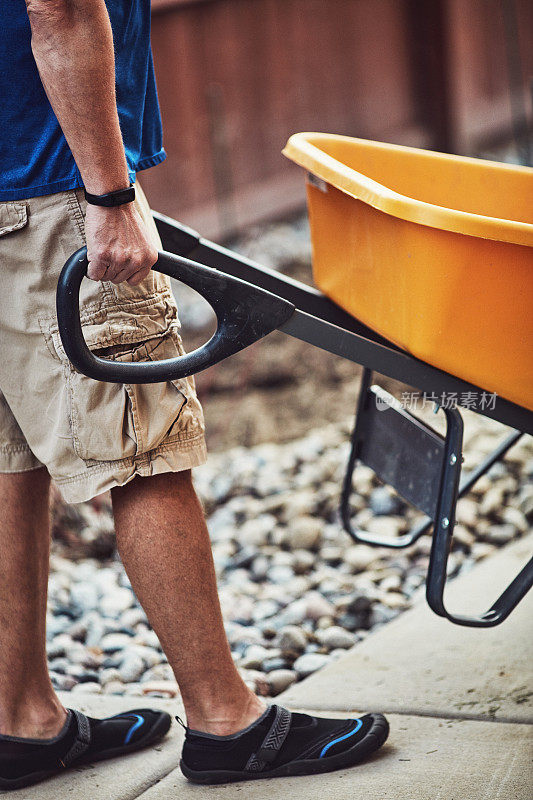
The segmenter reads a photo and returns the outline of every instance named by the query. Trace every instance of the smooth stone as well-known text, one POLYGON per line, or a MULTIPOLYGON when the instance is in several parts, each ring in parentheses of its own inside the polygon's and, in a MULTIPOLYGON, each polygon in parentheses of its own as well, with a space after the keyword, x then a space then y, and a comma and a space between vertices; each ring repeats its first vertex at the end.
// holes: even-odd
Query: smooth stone
POLYGON ((380 582, 380 589, 385 592, 392 591, 397 591, 401 590, 402 583, 402 579, 400 575, 394 573, 388 575, 382 580, 380 582))
POLYGON ((306 489, 300 489, 302 490, 292 492, 289 500, 284 506, 279 515, 280 519, 284 522, 288 524, 299 518, 304 517, 308 518, 307 515, 312 512, 315 506, 316 498, 312 490, 306 489))
POLYGON ((178 685, 175 680, 173 681, 151 681, 143 682, 143 694, 150 696, 170 697, 174 698, 180 696, 180 693, 178 685))
POLYGON ((99 602, 99 592, 95 584, 87 582, 88 583, 74 583, 71 587, 70 598, 72 607, 81 614, 97 609, 99 602))
POLYGON ((380 537, 395 539, 400 534, 402 529, 404 526, 404 520, 399 517, 394 517, 390 516, 386 517, 375 517, 369 520, 366 527, 369 533, 380 537))
POLYGON ((130 608, 122 613, 120 620, 121 624, 126 628, 134 629, 140 623, 147 623, 146 614, 142 608, 130 608))
POLYGON ((271 694, 274 696, 278 695, 297 681, 297 674, 291 670, 282 668, 273 670, 268 673, 268 682, 271 694))
POLYGON ((390 607, 387 607, 381 604, 376 604, 373 608, 367 627, 369 628, 387 623, 396 617, 399 611, 390 607))
MULTIPOLYGON (((391 609, 403 609, 409 607, 410 603, 400 592, 388 592, 383 596, 382 603, 391 609)), ((450 574, 454 574, 456 571, 456 567, 453 563, 450 570, 450 574)))
POLYGON ((245 587, 249 588, 251 582, 249 574, 247 569, 240 567, 233 568, 230 564, 229 567, 226 571, 224 577, 225 584, 228 586, 236 587, 242 591, 245 587))
POLYGON ((361 626, 361 622, 360 617, 354 614, 349 613, 345 613, 338 618, 339 626, 348 631, 355 631, 361 626))
POLYGON ((86 638, 87 632, 87 623, 85 619, 81 618, 69 627, 68 632, 71 637, 74 641, 80 642, 84 643, 86 638))
POLYGON ((172 669, 168 663, 161 663, 147 670, 143 675, 140 681, 142 683, 153 681, 175 681, 175 677, 173 673, 172 669))
POLYGON ((111 682, 121 681, 120 671, 116 668, 107 668, 101 670, 99 674, 99 680, 102 685, 106 685, 111 682))
POLYGON ((320 557, 325 561, 334 565, 338 565, 342 561, 343 557, 343 548, 338 546, 328 545, 322 547, 320 551, 320 557))
POLYGON ((277 613, 279 609, 278 603, 272 600, 262 600, 254 604, 252 611, 252 617, 255 622, 271 617, 277 613))
MULTIPOLYGON (((502 461, 498 461, 492 465, 488 471, 487 474, 491 481, 496 481, 503 477, 507 475, 508 466, 502 461)), ((487 439, 485 446, 481 451, 489 453, 492 448, 492 439, 487 439)))
POLYGON ((103 693, 110 694, 123 695, 125 691, 125 686, 122 681, 118 680, 114 680, 106 683, 103 687, 103 693))
POLYGON ((104 616, 117 617, 122 613, 133 605, 135 601, 133 593, 130 589, 123 587, 117 587, 100 599, 100 611, 104 616))
POLYGON ((247 521, 238 529, 234 533, 236 539, 243 544, 254 547, 258 547, 267 544, 271 532, 276 526, 277 522, 275 517, 269 514, 261 514, 254 519, 247 521))
POLYGON ((262 636, 267 640, 273 640, 277 634, 278 628, 271 622, 268 621, 262 624, 261 630, 262 636))
POLYGON ((492 553, 495 549, 495 545, 488 542, 476 542, 472 547, 472 555, 475 560, 480 560, 486 557, 492 553))
POLYGON ((305 678, 328 664, 330 660, 329 655, 318 653, 305 653, 296 660, 293 665, 293 668, 300 678, 305 678))
POLYGON ((92 669, 96 669, 101 666, 103 659, 103 654, 92 652, 84 648, 83 649, 75 650, 67 654, 70 661, 74 664, 78 664, 86 668, 92 669))
POLYGON ((480 502, 479 513, 484 516, 492 516, 498 512, 504 506, 504 492, 500 486, 492 486, 485 494, 480 502))
POLYGON ((305 620, 307 612, 307 602, 305 598, 299 598, 287 606, 283 611, 281 616, 284 624, 293 624, 297 625, 302 623, 305 620))
POLYGON ((276 642, 280 650, 283 655, 290 655, 300 653, 305 650, 307 643, 307 638, 301 628, 293 625, 287 625, 281 629, 277 638, 276 642))
POLYGON ((81 665, 75 664, 71 664, 68 670, 68 673, 71 677, 75 678, 77 682, 94 682, 99 683, 99 674, 94 671, 84 669, 81 665))
POLYGON ((456 521, 468 527, 475 528, 479 514, 479 504, 470 498, 460 498, 457 503, 456 508, 456 521))
POLYGON ((94 681, 89 681, 85 682, 80 682, 72 688, 73 695, 75 693, 97 693, 97 694, 102 692, 102 688, 98 682, 94 681))
POLYGON ((285 588, 290 598, 299 597, 304 595, 311 589, 312 583, 310 577, 302 575, 296 575, 288 581, 285 588))
POLYGON ((476 542, 476 537, 468 528, 461 524, 455 524, 453 532, 453 541, 459 543, 468 548, 469 548, 476 542))
POLYGON ((239 552, 229 561, 228 568, 233 569, 243 569, 250 567, 253 561, 256 556, 256 552, 255 548, 246 546, 241 548, 239 552))
POLYGON ((353 485, 356 492, 364 496, 369 495, 372 489, 374 481, 376 480, 375 474, 372 469, 362 464, 358 464, 354 472, 353 481, 353 485))
POLYGON ((528 523, 533 523, 533 492, 529 492, 525 486, 523 492, 519 495, 518 508, 528 521, 528 523))
POLYGON ((285 542, 293 549, 302 549, 313 550, 317 549, 320 544, 322 537, 323 521, 319 518, 308 516, 293 519, 287 532, 285 542))
POLYGON ((250 572, 253 580, 260 582, 260 581, 264 581, 267 577, 270 565, 269 559, 264 556, 256 556, 253 561, 250 572))
POLYGON ((342 581, 339 577, 339 575, 335 575, 337 576, 327 578, 321 581, 318 588, 321 594, 327 597, 337 594, 341 591, 342 585, 342 581))
POLYGON ((71 691, 73 687, 77 685, 77 680, 70 675, 59 675, 51 672, 50 675, 54 688, 58 690, 71 691))
POLYGON ((516 534, 516 530, 514 524, 503 524, 499 525, 494 525, 489 528, 487 532, 486 537, 490 542, 499 545, 505 544, 513 540, 516 534))
POLYGON ((104 567, 99 569, 98 569, 93 578, 94 581, 103 594, 110 593, 116 590, 118 586, 118 574, 115 568, 104 567))
POLYGON ((132 637, 124 633, 108 633, 102 638, 100 646, 103 652, 107 654, 112 654, 129 646, 132 642, 132 637))
POLYGON ((161 645, 158 638, 156 632, 149 628, 145 628, 147 629, 139 632, 135 634, 134 639, 135 644, 141 645, 147 648, 149 648, 155 651, 162 650, 161 645))
POLYGON ((306 550, 299 549, 293 552, 293 569, 296 575, 303 575, 309 572, 309 571, 314 565, 316 561, 316 555, 306 550))
POLYGON ((376 550, 367 545, 352 545, 345 550, 343 558, 346 563, 356 572, 361 572, 366 570, 373 563, 377 560, 376 550))
POLYGON ((276 584, 285 584, 294 577, 294 571, 290 566, 284 565, 276 565, 269 568, 267 574, 268 580, 276 584))
POLYGON ((334 615, 335 611, 334 605, 321 595, 319 592, 311 591, 304 600, 305 602, 306 617, 310 619, 317 620, 321 617, 334 615))
POLYGON ((146 667, 144 660, 139 656, 133 653, 126 655, 119 668, 119 673, 122 680, 126 683, 130 683, 138 681, 145 671, 146 667))
POLYGON ((87 628, 85 639, 86 648, 96 648, 100 647, 103 638, 106 632, 106 625, 99 615, 95 613, 94 615, 88 615, 87 628))
POLYGON ((261 667, 261 671, 267 674, 275 670, 283 669, 287 667, 287 662, 283 657, 279 656, 270 656, 263 661, 261 667))
POLYGON ((503 511, 502 515, 501 515, 503 523, 513 525, 519 533, 524 534, 528 532, 529 528, 527 520, 522 512, 518 509, 508 505, 503 511))
POLYGON ((49 661, 48 667, 50 671, 60 674, 66 674, 69 668, 70 664, 69 659, 60 657, 59 658, 55 658, 49 661))
POLYGON ((97 565, 93 560, 88 560, 79 562, 74 565, 73 575, 75 581, 80 583, 77 585, 82 585, 86 582, 90 582, 94 580, 95 576, 98 572, 99 567, 97 565))
POLYGON ((67 631, 67 629, 71 626, 72 622, 71 618, 66 615, 49 615, 47 618, 46 630, 47 640, 50 641, 54 639, 58 635, 67 631))
POLYGON ((124 694, 129 696, 142 697, 143 695, 142 685, 138 683, 130 683, 124 686, 124 694))
POLYGON ((250 669, 259 669, 265 658, 269 655, 269 651, 265 648, 259 645, 253 644, 247 647, 245 655, 240 660, 240 664, 243 668, 250 669))
POLYGON ((333 626, 322 630, 317 631, 316 636, 321 645, 325 647, 329 650, 338 649, 347 649, 353 646, 356 642, 357 638, 352 632, 345 630, 341 627, 337 626, 333 626))
POLYGON ((369 501, 372 512, 377 516, 388 516, 397 514, 401 512, 402 504, 398 497, 392 494, 386 486, 379 486, 371 492, 369 501))
POLYGON ((162 658, 161 653, 147 646, 136 643, 127 648, 125 656, 126 657, 132 654, 136 655, 143 659, 144 662, 147 667, 153 667, 160 663, 162 658))
POLYGON ((69 635, 63 633, 56 636, 52 642, 47 643, 46 648, 47 656, 51 659, 63 656, 73 647, 73 642, 69 635))

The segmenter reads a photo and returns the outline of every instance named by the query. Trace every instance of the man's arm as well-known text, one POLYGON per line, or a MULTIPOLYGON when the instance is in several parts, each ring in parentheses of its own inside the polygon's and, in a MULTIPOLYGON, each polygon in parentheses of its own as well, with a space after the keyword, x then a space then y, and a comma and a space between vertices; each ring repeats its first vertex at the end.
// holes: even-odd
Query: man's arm
MULTIPOLYGON (((78 166, 87 192, 101 194, 128 187, 129 177, 116 106, 113 40, 109 18, 104 0, 26 0, 32 35, 32 49, 44 87, 78 166)), ((144 279, 157 259, 157 252, 150 242, 140 216, 132 202, 115 208, 105 208, 89 205, 87 209, 86 230, 90 277, 95 280, 107 279, 117 283, 126 280, 134 286, 144 279)))

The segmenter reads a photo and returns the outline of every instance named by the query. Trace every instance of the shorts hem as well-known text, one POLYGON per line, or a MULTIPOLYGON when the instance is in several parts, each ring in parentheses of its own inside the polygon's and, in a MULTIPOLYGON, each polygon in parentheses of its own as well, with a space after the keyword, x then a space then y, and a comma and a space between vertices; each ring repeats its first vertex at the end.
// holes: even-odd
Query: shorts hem
POLYGON ((13 474, 31 471, 40 468, 44 466, 36 457, 27 444, 21 443, 0 447, 0 474, 13 474))
POLYGON ((124 485, 137 477, 147 477, 158 474, 184 471, 202 465, 207 459, 207 450, 204 435, 202 433, 189 439, 183 439, 164 444, 146 453, 116 461, 94 463, 86 468, 85 472, 69 478, 59 478, 52 476, 66 503, 85 502, 115 487, 124 485))

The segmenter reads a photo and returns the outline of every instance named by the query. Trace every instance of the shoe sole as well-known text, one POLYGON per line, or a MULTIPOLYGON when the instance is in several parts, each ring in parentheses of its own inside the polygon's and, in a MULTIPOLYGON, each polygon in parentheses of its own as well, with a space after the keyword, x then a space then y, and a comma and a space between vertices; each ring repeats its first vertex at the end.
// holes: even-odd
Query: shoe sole
POLYGON ((363 739, 348 750, 330 757, 292 761, 273 769, 262 772, 230 771, 223 770, 207 771, 198 771, 192 770, 185 765, 182 758, 180 762, 181 771, 188 780, 194 783, 206 785, 279 777, 309 775, 323 773, 353 766, 363 760, 381 747, 387 739, 389 734, 389 723, 382 714, 373 714, 373 724, 363 739))
MULTIPOLYGON (((72 762, 66 769, 73 768, 110 758, 135 752, 160 740, 169 731, 171 724, 171 717, 165 712, 161 712, 161 716, 147 733, 132 745, 112 748, 92 754, 89 758, 81 758, 72 762)), ((0 792, 27 787, 59 774, 64 774, 66 770, 52 769, 28 774, 15 779, 0 778, 0 792)))

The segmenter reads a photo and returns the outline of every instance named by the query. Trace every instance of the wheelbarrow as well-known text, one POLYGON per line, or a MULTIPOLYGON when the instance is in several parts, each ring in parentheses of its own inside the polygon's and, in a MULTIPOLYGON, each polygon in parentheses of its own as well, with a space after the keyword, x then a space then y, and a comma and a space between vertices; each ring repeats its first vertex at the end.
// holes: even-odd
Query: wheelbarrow
POLYGON ((533 225, 530 221, 533 204, 533 171, 529 169, 326 134, 296 134, 283 152, 307 170, 314 278, 318 288, 308 287, 205 239, 191 229, 155 212, 154 216, 164 247, 154 268, 194 288, 213 306, 218 329, 207 343, 182 357, 156 362, 123 363, 99 358, 86 347, 79 315, 79 289, 88 266, 84 247, 67 260, 58 282, 57 300, 59 330, 66 354, 77 369, 95 380, 123 383, 148 383, 181 378, 201 371, 242 350, 275 329, 364 366, 352 437, 352 444, 340 500, 340 515, 344 528, 357 543, 394 548, 408 547, 432 528, 433 532, 426 584, 426 598, 433 612, 463 626, 492 627, 505 619, 533 585, 533 557, 486 612, 475 616, 452 613, 445 605, 444 594, 457 500, 525 434, 533 434, 533 225), (362 462, 426 516, 409 532, 392 540, 353 529, 350 505, 353 471, 362 462), (512 428, 502 443, 472 472, 462 476, 463 406, 512 428), (372 381, 374 371, 410 386, 433 399, 446 417, 444 437, 372 381))

